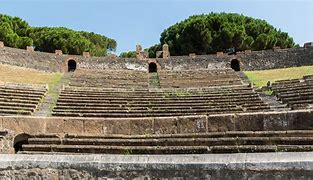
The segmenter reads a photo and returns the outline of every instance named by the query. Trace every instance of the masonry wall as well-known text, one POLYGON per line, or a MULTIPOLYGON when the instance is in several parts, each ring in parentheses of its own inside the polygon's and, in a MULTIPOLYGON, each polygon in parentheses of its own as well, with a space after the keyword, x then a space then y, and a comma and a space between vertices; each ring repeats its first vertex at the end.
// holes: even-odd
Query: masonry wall
POLYGON ((213 132, 236 131, 251 131, 278 130, 282 131, 289 130, 313 130, 313 110, 299 110, 297 111, 271 112, 231 114, 200 116, 174 117, 142 118, 87 118, 72 118, 46 117, 0 117, 0 129, 4 130, 8 130, 9 134, 2 142, 0 145, 1 153, 6 153, 13 152, 11 148, 13 147, 12 140, 15 136, 22 133, 31 134, 53 133, 61 135, 68 134, 95 135, 117 134, 126 135, 168 134, 197 133, 213 132))
POLYGON ((47 71, 54 72, 59 71, 63 72, 67 70, 67 62, 70 58, 77 62, 77 68, 98 69, 122 70, 122 69, 147 71, 149 62, 156 62, 161 70, 179 70, 202 69, 230 68, 230 64, 231 60, 236 59, 240 61, 241 70, 256 70, 278 68, 309 65, 313 65, 313 48, 280 49, 261 51, 255 51, 244 53, 239 53, 236 55, 196 55, 195 57, 183 56, 170 57, 169 59, 157 58, 156 59, 146 58, 141 60, 134 58, 119 58, 114 56, 98 57, 92 57, 86 58, 82 56, 66 55, 57 55, 53 53, 47 53, 17 49, 6 47, 0 49, 0 63, 13 65, 47 71))
POLYGON ((0 179, 132 179, 139 180, 162 179, 251 179, 255 180, 274 179, 313 179, 313 152, 302 152, 289 153, 258 153, 222 154, 192 155, 91 155, 15 155, 0 155, 0 179))

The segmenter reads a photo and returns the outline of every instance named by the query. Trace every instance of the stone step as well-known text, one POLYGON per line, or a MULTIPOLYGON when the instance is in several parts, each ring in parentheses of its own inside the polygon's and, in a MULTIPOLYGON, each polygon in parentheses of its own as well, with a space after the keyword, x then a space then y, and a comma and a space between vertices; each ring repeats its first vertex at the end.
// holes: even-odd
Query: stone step
POLYGON ((53 110, 53 112, 57 112, 80 113, 87 114, 91 113, 104 114, 119 114, 123 113, 132 114, 149 114, 153 113, 157 114, 164 113, 171 113, 169 114, 178 113, 200 113, 217 112, 238 111, 242 110, 242 108, 232 107, 230 108, 221 108, 201 109, 169 109, 149 110, 121 110, 117 109, 109 110, 89 110, 81 109, 83 110, 70 109, 66 110, 62 109, 53 110))
POLYGON ((30 115, 33 113, 30 111, 19 110, 5 109, 0 109, 0 114, 3 115, 30 115))
POLYGON ((177 113, 179 112, 173 113, 127 113, 81 113, 61 112, 52 112, 53 117, 54 116, 63 117, 99 117, 103 118, 105 117, 118 118, 122 118, 141 117, 164 117, 179 116, 198 115, 218 114, 225 113, 235 113, 244 112, 240 109, 229 109, 226 111, 227 110, 221 111, 216 111, 212 110, 205 112, 185 112, 177 113))
POLYGON ((20 106, 21 107, 15 106, 0 106, 0 109, 3 110, 13 110, 28 111, 33 112, 35 108, 24 107, 20 106))
POLYGON ((106 94, 101 95, 95 94, 97 95, 77 94, 73 94, 61 93, 60 98, 83 98, 81 99, 90 98, 95 98, 114 99, 120 99, 125 98, 140 99, 144 98, 155 99, 167 99, 171 98, 173 99, 178 98, 182 99, 186 98, 191 99, 191 98, 196 99, 206 98, 213 97, 225 97, 242 96, 246 96, 250 95, 254 96, 256 94, 253 92, 231 93, 223 94, 194 94, 182 92, 183 93, 172 93, 160 95, 148 95, 150 94, 138 96, 122 95, 118 95, 114 94, 110 95, 104 95, 106 94))
POLYGON ((32 97, 16 96, 0 96, 0 100, 5 99, 17 100, 21 100, 24 101, 22 100, 26 101, 24 100, 29 101, 38 101, 42 98, 40 97, 36 98, 32 97))
POLYGON ((31 104, 27 102, 22 103, 14 102, 4 102, 0 101, 0 106, 4 106, 19 107, 23 107, 34 108, 34 109, 36 108, 36 104, 31 104))
POLYGON ((24 144, 22 147, 23 151, 30 152, 28 151, 39 152, 49 152, 56 153, 54 152, 77 153, 108 154, 125 154, 123 155, 132 154, 197 154, 220 153, 245 153, 268 152, 298 152, 313 151, 313 145, 258 145, 224 146, 105 146, 83 145, 42 145, 24 144))
POLYGON ((86 146, 61 145, 36 145, 27 144, 23 145, 23 151, 28 151, 51 152, 56 152, 77 153, 81 153, 104 154, 200 154, 207 153, 207 147, 205 146, 193 147, 187 146, 183 147, 181 146, 177 147, 177 146, 158 147, 152 146, 153 147, 146 146, 142 147, 124 146, 90 146, 92 145, 86 146))
MULTIPOLYGON (((99 139, 108 139, 106 138, 115 139, 146 139, 153 138, 151 139, 159 138, 157 139, 164 138, 209 138, 232 137, 312 137, 313 135, 313 130, 288 130, 286 131, 233 131, 219 132, 197 133, 175 134, 158 134, 136 135, 127 135, 111 134, 94 136, 90 135, 86 135, 68 134, 65 135, 66 138, 78 138, 83 139, 85 138, 90 139, 94 138, 99 139)), ((32 137, 46 138, 50 138, 50 137, 54 138, 58 136, 51 134, 38 134, 40 135, 35 135, 32 137)))
POLYGON ((197 102, 202 101, 200 102, 209 101, 220 101, 224 102, 233 101, 246 101, 249 99, 251 100, 260 98, 256 95, 252 95, 254 96, 248 96, 242 97, 244 96, 234 97, 227 96, 223 97, 211 97, 191 98, 187 98, 189 97, 183 98, 130 98, 126 97, 122 98, 105 98, 97 97, 91 98, 93 97, 87 98, 88 97, 84 98, 75 97, 77 98, 59 97, 58 102, 68 101, 77 102, 83 102, 85 101, 90 102, 94 101, 109 102, 117 102, 115 103, 124 102, 137 102, 148 103, 152 103, 157 102, 155 103, 162 102, 168 103, 179 102, 197 102))
POLYGON ((49 145, 47 144, 56 145, 86 145, 109 146, 230 146, 253 145, 313 145, 313 137, 227 137, 223 137, 221 138, 173 138, 151 139, 153 138, 145 139, 97 139, 93 138, 91 139, 83 138, 85 139, 73 138, 29 138, 28 141, 29 144, 34 144, 49 145))
POLYGON ((17 92, 32 93, 44 94, 47 90, 44 88, 37 89, 35 88, 29 88, 21 86, 11 87, 5 86, 1 86, 0 84, 0 91, 3 92, 17 92))
POLYGON ((24 104, 31 104, 33 105, 36 104, 34 105, 38 104, 38 100, 22 99, 18 99, 12 98, 14 99, 8 98, 4 98, 0 97, 0 102, 3 103, 9 103, 24 104))

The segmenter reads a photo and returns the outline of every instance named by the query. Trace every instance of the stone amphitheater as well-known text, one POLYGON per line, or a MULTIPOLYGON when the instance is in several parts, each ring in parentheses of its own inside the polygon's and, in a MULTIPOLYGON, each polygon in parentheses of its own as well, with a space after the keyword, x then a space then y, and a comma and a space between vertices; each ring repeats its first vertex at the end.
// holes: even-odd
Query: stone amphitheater
POLYGON ((139 45, 136 49, 137 58, 120 58, 113 55, 102 57, 92 57, 86 52, 81 56, 65 55, 57 49, 55 53, 36 52, 30 46, 24 50, 5 47, 0 42, 0 63, 50 72, 63 72, 62 80, 53 86, 19 83, 0 82, 0 179, 57 179, 313 179, 313 74, 302 78, 273 82, 267 87, 275 94, 269 99, 263 98, 241 70, 258 70, 313 65, 313 47, 286 49, 276 48, 264 51, 246 51, 231 55, 220 53, 208 55, 170 56, 166 44, 156 58, 148 58, 139 45))

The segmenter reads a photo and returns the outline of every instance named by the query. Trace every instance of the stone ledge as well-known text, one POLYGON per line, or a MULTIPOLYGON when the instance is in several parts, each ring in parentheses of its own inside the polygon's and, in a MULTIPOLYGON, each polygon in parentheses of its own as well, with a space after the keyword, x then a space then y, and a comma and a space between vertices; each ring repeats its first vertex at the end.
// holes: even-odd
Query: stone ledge
POLYGON ((148 164, 153 164, 162 166, 174 164, 179 165, 196 165, 198 166, 205 165, 205 167, 210 169, 215 168, 218 164, 225 166, 236 165, 236 169, 247 169, 278 170, 288 168, 288 165, 292 165, 292 168, 298 168, 304 170, 313 170, 313 152, 278 152, 276 153, 248 153, 226 154, 212 154, 190 155, 107 155, 109 154, 101 155, 97 154, 87 155, 34 155, 12 154, 0 154, 0 170, 6 169, 10 167, 14 167, 18 168, 36 166, 40 168, 57 167, 63 164, 68 166, 82 164, 86 164, 92 166, 100 166, 105 167, 106 164, 117 164, 124 165, 137 164, 131 169, 140 169, 140 166, 145 166, 148 164), (264 164, 273 164, 273 166, 267 167, 264 164), (304 164, 311 165, 309 166, 304 166, 304 164))
POLYGON ((38 177, 51 177, 58 178, 64 173, 68 175, 67 178, 72 178, 78 175, 82 175, 87 178, 95 177, 106 178, 133 178, 144 179, 163 178, 167 179, 187 177, 193 179, 206 179, 210 178, 227 179, 248 179, 252 178, 256 179, 273 178, 283 179, 293 177, 290 179, 306 178, 304 179, 312 178, 313 164, 313 152, 287 153, 253 153, 231 154, 184 155, 23 155, 19 154, 15 155, 0 155, 0 177, 17 178, 38 177))

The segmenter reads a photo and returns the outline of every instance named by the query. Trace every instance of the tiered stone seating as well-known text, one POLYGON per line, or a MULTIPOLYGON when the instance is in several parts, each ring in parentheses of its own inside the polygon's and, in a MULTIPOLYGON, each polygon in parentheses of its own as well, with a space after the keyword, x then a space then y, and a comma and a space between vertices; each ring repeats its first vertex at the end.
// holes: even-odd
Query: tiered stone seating
POLYGON ((256 92, 255 92, 249 87, 242 85, 240 86, 231 86, 197 89, 184 89, 168 90, 164 89, 160 92, 150 92, 146 90, 128 91, 130 90, 119 91, 107 89, 93 89, 66 87, 61 93, 57 102, 56 106, 53 111, 53 116, 70 116, 93 117, 147 117, 170 116, 197 115, 223 113, 261 111, 268 110, 269 106, 262 101, 256 92))
POLYGON ((75 71, 70 81, 70 86, 87 87, 91 87, 112 88, 148 88, 148 74, 146 71, 124 70, 85 70, 82 69, 75 71))
POLYGON ((18 84, 0 84, 0 115, 30 115, 34 112, 38 105, 40 101, 43 97, 47 91, 45 86, 34 86, 18 84))
POLYGON ((313 130, 300 131, 257 131, 259 132, 245 131, 215 132, 207 133, 185 134, 159 135, 117 135, 95 136, 69 135, 65 135, 65 137, 59 137, 55 135, 35 135, 28 139, 28 144, 23 144, 22 149, 19 153, 69 153, 73 154, 76 153, 83 154, 87 153, 100 154, 102 153, 107 154, 186 154, 225 153, 242 153, 265 152, 281 152, 304 151, 313 151, 313 130))
POLYGON ((242 84, 240 77, 236 74, 234 70, 230 69, 224 69, 220 70, 216 69, 218 70, 210 70, 176 71, 161 71, 159 72, 159 76, 160 84, 161 88, 178 88, 199 87, 217 86, 226 85, 238 85, 242 84))
POLYGON ((282 102, 287 104, 293 109, 313 108, 313 76, 306 76, 302 79, 294 79, 281 81, 277 81, 271 85, 274 93, 282 102))

